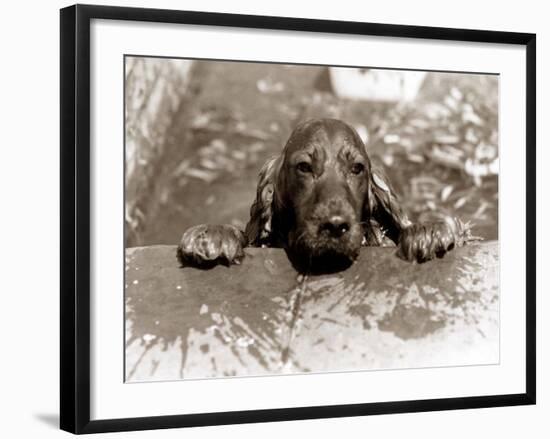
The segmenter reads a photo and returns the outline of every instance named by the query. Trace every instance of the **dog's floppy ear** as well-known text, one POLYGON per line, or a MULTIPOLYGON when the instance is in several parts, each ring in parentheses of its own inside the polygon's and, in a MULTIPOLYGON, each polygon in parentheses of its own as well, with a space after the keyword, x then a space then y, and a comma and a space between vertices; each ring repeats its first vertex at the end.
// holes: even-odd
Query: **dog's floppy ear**
POLYGON ((251 207, 250 212, 250 218, 245 230, 245 235, 249 245, 254 246, 269 245, 272 232, 271 223, 273 212, 273 201, 276 182, 281 160, 281 156, 278 155, 270 158, 263 166, 259 174, 259 180, 257 188, 256 198, 251 207))
POLYGON ((374 219, 382 230, 385 236, 389 237, 393 242, 397 244, 402 230, 411 224, 401 206, 397 197, 381 167, 373 165, 368 176, 369 181, 368 198, 365 204, 366 214, 366 218, 370 219, 374 219))

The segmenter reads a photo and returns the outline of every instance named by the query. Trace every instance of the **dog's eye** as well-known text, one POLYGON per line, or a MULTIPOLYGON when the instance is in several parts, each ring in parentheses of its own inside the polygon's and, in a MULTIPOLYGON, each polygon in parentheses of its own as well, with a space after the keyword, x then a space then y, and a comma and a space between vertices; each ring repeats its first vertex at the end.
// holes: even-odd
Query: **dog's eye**
POLYGON ((352 173, 357 175, 362 173, 363 172, 365 168, 363 164, 361 163, 356 163, 352 165, 351 170, 352 173))
POLYGON ((313 171, 313 169, 310 163, 306 162, 300 162, 299 164, 298 162, 297 168, 300 172, 305 173, 312 173, 313 171))

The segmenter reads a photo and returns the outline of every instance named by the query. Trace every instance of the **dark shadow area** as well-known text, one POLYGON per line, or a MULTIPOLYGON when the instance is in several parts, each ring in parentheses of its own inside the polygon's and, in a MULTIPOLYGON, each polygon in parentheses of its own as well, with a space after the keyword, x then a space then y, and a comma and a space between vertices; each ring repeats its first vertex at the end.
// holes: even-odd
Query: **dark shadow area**
POLYGON ((232 265, 226 257, 219 257, 215 259, 207 261, 202 261, 198 262, 193 258, 184 256, 183 252, 181 250, 179 246, 175 254, 179 263, 180 268, 193 268, 203 270, 210 270, 218 266, 230 267, 232 265))
POLYGON ((287 256, 294 269, 299 273, 313 275, 334 274, 348 269, 354 262, 353 260, 348 257, 343 255, 330 253, 316 258, 307 257, 293 253, 290 249, 284 249, 287 256))

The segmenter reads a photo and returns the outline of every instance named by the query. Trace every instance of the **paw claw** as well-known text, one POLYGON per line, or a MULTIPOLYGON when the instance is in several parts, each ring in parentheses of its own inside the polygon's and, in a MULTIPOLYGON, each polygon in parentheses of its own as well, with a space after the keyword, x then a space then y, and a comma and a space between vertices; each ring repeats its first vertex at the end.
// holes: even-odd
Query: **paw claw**
POLYGON ((420 223, 414 224, 404 229, 400 238, 399 245, 399 256, 406 260, 422 263, 435 258, 441 258, 448 252, 455 248, 457 241, 455 230, 446 222, 438 222, 425 224, 420 223))
POLYGON ((244 236, 238 229, 233 226, 227 225, 200 225, 189 228, 183 235, 177 253, 178 258, 182 264, 186 263, 201 267, 208 267, 220 264, 228 265, 240 263, 243 256, 244 236))

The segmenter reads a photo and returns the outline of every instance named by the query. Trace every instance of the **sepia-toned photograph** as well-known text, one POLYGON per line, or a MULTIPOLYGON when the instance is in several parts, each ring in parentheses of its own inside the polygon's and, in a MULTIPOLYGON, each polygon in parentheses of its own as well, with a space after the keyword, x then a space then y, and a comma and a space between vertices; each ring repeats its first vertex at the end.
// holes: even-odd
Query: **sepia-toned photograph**
POLYGON ((489 365, 499 363, 499 78, 498 74, 387 69, 383 66, 336 66, 171 58, 125 55, 124 60, 125 306, 124 381, 141 382, 299 374, 489 365))

